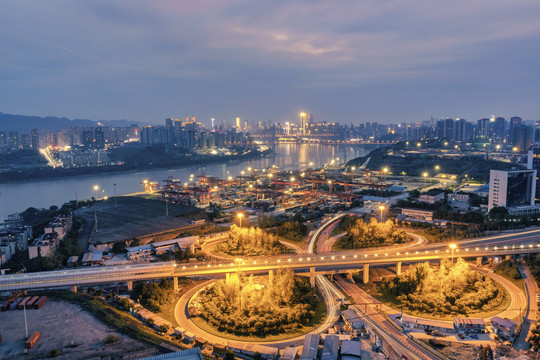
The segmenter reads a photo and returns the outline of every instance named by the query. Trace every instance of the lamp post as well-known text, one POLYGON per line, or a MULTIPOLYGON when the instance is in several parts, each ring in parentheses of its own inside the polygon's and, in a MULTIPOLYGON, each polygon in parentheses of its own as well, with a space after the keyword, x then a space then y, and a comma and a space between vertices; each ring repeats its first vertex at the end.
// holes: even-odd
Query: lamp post
POLYGON ((114 188, 114 192, 115 204, 115 209, 117 206, 117 198, 116 187, 116 183, 113 184, 114 188))
POLYGON ((423 175, 425 181, 425 185, 427 185, 427 180, 428 174, 429 173, 425 172, 421 175, 423 175))
POLYGON ((383 212, 385 208, 385 206, 384 205, 380 205, 379 207, 380 213, 381 214, 380 217, 380 222, 382 223, 383 216, 383 212))
POLYGON ((239 227, 242 227, 242 221, 243 213, 238 213, 238 215, 237 215, 239 219, 239 227))
POLYGON ((452 263, 453 265, 454 255, 454 250, 456 249, 457 245, 453 243, 449 245, 451 249, 452 253, 451 257, 452 263))
MULTIPOLYGON (((97 211, 97 197, 96 200, 96 204, 94 204, 95 221, 94 232, 98 232, 98 228, 97 211)), ((94 185, 93 188, 94 191, 96 191, 96 197, 99 190, 99 186, 98 185, 94 185)))

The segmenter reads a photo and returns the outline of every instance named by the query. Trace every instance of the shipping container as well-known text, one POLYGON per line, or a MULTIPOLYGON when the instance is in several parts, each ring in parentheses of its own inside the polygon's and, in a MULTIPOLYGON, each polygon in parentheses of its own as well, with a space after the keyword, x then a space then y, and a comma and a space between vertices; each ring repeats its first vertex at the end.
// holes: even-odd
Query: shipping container
POLYGON ((25 308, 25 304, 32 298, 29 296, 26 297, 18 304, 17 309, 19 310, 23 310, 25 308))
POLYGON ((32 297, 28 302, 27 301, 25 305, 26 309, 31 309, 35 303, 39 298, 39 296, 36 296, 32 297))
POLYGON ((19 292, 13 292, 7 300, 1 305, 0 310, 2 311, 6 311, 11 308, 10 307, 10 305, 22 294, 19 292))
POLYGON ((10 310, 16 310, 18 305, 22 300, 22 298, 17 298, 10 306, 10 310))
POLYGON ((41 296, 34 304, 34 309, 39 309, 46 302, 47 298, 46 296, 41 296))
POLYGON ((25 348, 28 349, 32 348, 35 343, 39 338, 40 337, 40 333, 39 331, 35 331, 27 340, 25 343, 25 348))

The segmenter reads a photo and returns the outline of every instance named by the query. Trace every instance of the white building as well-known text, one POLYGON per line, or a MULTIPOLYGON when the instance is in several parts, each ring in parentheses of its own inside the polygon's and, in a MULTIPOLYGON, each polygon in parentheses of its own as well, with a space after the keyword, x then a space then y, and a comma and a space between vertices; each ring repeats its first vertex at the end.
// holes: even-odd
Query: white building
POLYGON ((509 208, 530 205, 534 205, 535 201, 536 183, 537 170, 490 170, 490 178, 488 211, 497 206, 509 208))

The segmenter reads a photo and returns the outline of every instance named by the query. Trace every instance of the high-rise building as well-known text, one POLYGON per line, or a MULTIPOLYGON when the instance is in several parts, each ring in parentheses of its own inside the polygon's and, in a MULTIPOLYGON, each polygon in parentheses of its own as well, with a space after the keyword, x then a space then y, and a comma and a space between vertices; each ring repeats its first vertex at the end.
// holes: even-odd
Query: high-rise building
POLYGON ((9 135, 9 142, 8 147, 10 151, 15 151, 19 150, 20 146, 19 145, 19 137, 17 132, 10 132, 9 135))
POLYGON ((238 132, 241 132, 242 130, 241 121, 240 117, 236 117, 236 128, 238 132))
POLYGON ((300 113, 300 134, 304 135, 306 134, 307 122, 307 115, 305 112, 301 112, 303 113, 300 113))
POLYGON ((4 151, 7 147, 6 135, 5 132, 0 132, 0 153, 4 151))
POLYGON ((440 139, 444 139, 442 138, 453 140, 454 132, 454 119, 449 118, 447 119, 437 121, 436 126, 436 136, 440 139))
POLYGON ((490 120, 491 128, 491 132, 490 137, 493 141, 502 142, 506 137, 506 122, 505 118, 501 117, 492 118, 490 120))
POLYGON ((25 150, 30 150, 31 148, 31 139, 30 135, 24 134, 21 137, 21 141, 22 149, 25 150))
POLYGON ((490 173, 488 209, 489 211, 494 207, 499 206, 509 208, 514 208, 520 206, 534 205, 535 201, 536 187, 536 182, 537 170, 491 170, 490 173))
POLYGON ((522 123, 522 118, 520 117, 511 117, 510 119, 508 132, 508 136, 507 140, 509 143, 512 142, 514 128, 522 123))
POLYGON ((525 125, 517 125, 513 127, 512 134, 512 145, 518 148, 518 151, 523 151, 528 150, 531 145, 533 141, 533 131, 532 127, 525 125))
POLYGON ((39 138, 38 131, 37 129, 33 129, 32 131, 31 129, 31 145, 33 149, 37 151, 39 148, 39 138))
POLYGON ((104 149, 105 147, 105 136, 102 127, 97 127, 96 129, 95 127, 94 138, 95 142, 94 143, 94 148, 97 149, 104 149))
MULTIPOLYGON (((540 172, 540 144, 535 144, 528 150, 527 163, 527 169, 532 170, 536 170, 538 175, 540 172)), ((536 181, 536 185, 535 202, 540 204, 540 182, 537 175, 536 181)))
POLYGON ((171 118, 166 118, 165 121, 165 126, 168 130, 169 129, 173 128, 173 119, 171 118))
POLYGON ((82 144, 86 149, 90 149, 94 147, 94 136, 93 132, 89 130, 86 130, 82 132, 82 144))

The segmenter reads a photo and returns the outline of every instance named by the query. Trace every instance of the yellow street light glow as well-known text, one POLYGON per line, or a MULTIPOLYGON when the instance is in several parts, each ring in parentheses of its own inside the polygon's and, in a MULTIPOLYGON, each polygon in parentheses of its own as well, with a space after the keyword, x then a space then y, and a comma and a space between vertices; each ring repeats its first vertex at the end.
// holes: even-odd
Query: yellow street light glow
POLYGON ((388 168, 386 167, 384 168, 383 169, 383 170, 385 173, 388 172, 388 168))
POLYGON ((428 175, 428 173, 424 172, 423 175, 425 177, 429 176, 428 175))
POLYGON ((301 113, 300 114, 301 117, 305 117, 306 115, 307 114, 303 112, 301 113))
MULTIPOLYGON (((98 185, 94 185, 93 188, 93 190, 97 191, 98 189, 99 191, 99 186, 98 185)), ((145 183, 147 183, 147 180, 145 180, 145 183)))
POLYGON ((458 246, 457 245, 453 243, 449 245, 450 248, 454 249, 458 246))

